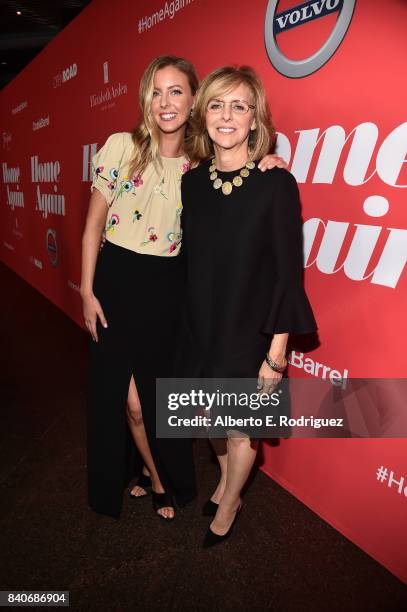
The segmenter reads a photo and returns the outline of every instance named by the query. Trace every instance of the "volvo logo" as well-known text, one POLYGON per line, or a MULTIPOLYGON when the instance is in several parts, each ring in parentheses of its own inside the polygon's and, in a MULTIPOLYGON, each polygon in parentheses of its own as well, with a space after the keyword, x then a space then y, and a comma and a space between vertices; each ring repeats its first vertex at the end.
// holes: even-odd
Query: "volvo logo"
POLYGON ((56 231, 52 229, 48 229, 46 236, 46 246, 49 259, 51 264, 55 267, 58 263, 58 254, 57 235, 56 231))
POLYGON ((338 48, 344 37, 350 24, 353 14, 356 0, 312 0, 292 7, 280 13, 275 14, 279 0, 269 0, 265 21, 265 43, 268 56, 275 69, 287 77, 298 78, 304 77, 318 70, 328 61, 338 48), (301 60, 292 60, 282 53, 278 46, 276 38, 281 33, 309 22, 326 16, 336 12, 340 12, 330 35, 321 48, 312 55, 301 60))

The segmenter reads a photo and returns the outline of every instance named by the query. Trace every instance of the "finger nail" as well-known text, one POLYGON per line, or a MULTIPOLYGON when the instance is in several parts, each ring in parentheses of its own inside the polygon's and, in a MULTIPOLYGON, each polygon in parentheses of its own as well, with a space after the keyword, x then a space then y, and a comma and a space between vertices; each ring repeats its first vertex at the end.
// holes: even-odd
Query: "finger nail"
POLYGON ((106 322, 104 325, 104 328, 107 328, 108 326, 106 322))

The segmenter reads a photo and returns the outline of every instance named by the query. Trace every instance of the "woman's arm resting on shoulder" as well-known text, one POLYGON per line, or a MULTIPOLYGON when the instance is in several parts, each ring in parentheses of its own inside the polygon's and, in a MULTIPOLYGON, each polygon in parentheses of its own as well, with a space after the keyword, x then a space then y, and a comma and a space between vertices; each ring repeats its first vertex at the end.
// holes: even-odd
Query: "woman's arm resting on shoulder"
POLYGON ((288 166, 283 158, 277 155, 273 154, 268 154, 259 162, 258 167, 263 172, 267 170, 273 169, 275 167, 283 168, 288 170, 288 166))
POLYGON ((80 293, 83 301, 83 313, 86 326, 91 334, 94 341, 98 341, 96 326, 98 316, 103 326, 107 328, 107 322, 100 304, 93 292, 93 283, 97 258, 99 252, 102 234, 105 226, 107 216, 108 208, 105 198, 98 189, 94 189, 90 199, 89 206, 84 233, 82 239, 82 268, 80 293))

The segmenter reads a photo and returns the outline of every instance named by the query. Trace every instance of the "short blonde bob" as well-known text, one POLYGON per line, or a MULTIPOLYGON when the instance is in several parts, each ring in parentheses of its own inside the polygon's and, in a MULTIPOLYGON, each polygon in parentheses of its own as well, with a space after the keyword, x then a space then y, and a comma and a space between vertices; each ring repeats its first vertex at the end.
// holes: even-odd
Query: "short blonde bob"
POLYGON ((254 70, 248 66, 226 66, 217 69, 210 73, 202 82, 197 93, 192 120, 190 122, 190 128, 188 134, 188 150, 191 160, 195 164, 214 156, 213 144, 206 129, 206 111, 208 102, 215 98, 220 98, 243 83, 247 85, 252 93, 254 109, 254 118, 256 122, 256 129, 250 132, 249 139, 249 160, 260 159, 273 150, 275 145, 275 131, 271 120, 271 116, 263 84, 254 70))

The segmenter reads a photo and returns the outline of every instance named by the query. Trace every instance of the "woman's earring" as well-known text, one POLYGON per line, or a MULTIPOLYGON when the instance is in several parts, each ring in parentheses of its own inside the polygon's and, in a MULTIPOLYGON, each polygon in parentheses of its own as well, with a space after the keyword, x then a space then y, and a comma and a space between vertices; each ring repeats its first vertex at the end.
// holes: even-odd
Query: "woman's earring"
POLYGON ((192 107, 190 111, 190 112, 189 116, 192 117, 193 115, 194 108, 192 107))

